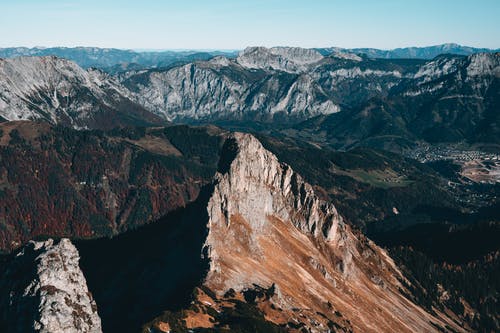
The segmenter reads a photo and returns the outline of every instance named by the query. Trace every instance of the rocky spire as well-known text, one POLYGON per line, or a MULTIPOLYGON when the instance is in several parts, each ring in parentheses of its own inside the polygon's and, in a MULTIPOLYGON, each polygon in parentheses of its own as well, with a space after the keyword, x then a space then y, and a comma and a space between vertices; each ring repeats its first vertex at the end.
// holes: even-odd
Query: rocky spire
POLYGON ((51 239, 44 242, 36 242, 32 241, 27 245, 10 261, 0 277, 0 316, 0 330, 4 329, 9 332, 18 332, 67 333, 80 332, 95 333, 102 332, 100 319, 97 313, 97 307, 87 287, 85 278, 79 267, 79 253, 69 239, 63 239, 57 242, 51 239))

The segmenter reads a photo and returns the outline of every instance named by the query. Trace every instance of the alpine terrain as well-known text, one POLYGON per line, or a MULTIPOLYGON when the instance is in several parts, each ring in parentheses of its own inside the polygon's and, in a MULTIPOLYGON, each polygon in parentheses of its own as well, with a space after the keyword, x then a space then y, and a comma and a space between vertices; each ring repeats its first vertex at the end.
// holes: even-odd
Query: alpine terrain
POLYGON ((369 49, 277 47, 248 47, 240 51, 140 51, 92 48, 0 48, 0 322, 0 332, 144 332, 499 332, 500 250, 500 54, 497 50, 469 48, 454 43, 429 47, 388 50, 369 49))

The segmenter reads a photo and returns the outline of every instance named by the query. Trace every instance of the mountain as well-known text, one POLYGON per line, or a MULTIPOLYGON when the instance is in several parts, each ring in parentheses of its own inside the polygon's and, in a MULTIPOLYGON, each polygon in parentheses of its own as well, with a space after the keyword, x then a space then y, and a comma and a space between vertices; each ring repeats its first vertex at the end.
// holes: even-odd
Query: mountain
MULTIPOLYGON (((292 122, 318 115, 337 112, 339 108, 315 81, 309 73, 297 74, 272 68, 258 69, 259 54, 250 49, 244 52, 235 60, 220 57, 204 62, 197 62, 162 70, 141 71, 134 75, 128 75, 122 82, 125 87, 130 90, 134 99, 151 111, 169 120, 176 121, 196 121, 249 120, 269 122, 292 122), (251 62, 252 57, 257 62, 251 62)), ((293 66, 289 61, 284 66, 293 66)), ((276 60, 278 65, 283 60, 276 60)))
MULTIPOLYGON (((320 199, 310 185, 288 165, 281 162, 254 137, 248 134, 234 133, 225 137, 215 174, 195 201, 167 214, 155 223, 110 239, 77 241, 78 253, 68 240, 29 243, 19 254, 5 259, 3 267, 32 267, 35 255, 40 265, 46 265, 44 260, 51 258, 50 266, 40 270, 46 274, 57 274, 61 260, 73 266, 81 255, 80 268, 87 280, 78 280, 78 288, 71 283, 64 283, 65 274, 54 288, 56 298, 66 290, 79 292, 87 286, 95 300, 104 331, 137 331, 138 325, 144 324, 143 331, 219 330, 225 327, 246 332, 261 327, 260 331, 295 332, 305 329, 312 332, 339 331, 383 331, 394 328, 403 332, 424 331, 435 332, 448 328, 460 332, 468 330, 453 313, 439 310, 429 313, 415 303, 409 289, 411 285, 387 253, 357 231, 352 230, 332 204, 320 199), (33 248, 39 252, 19 263, 33 248)), ((72 320, 73 312, 65 312, 57 316, 49 315, 47 321, 67 322, 72 320)), ((89 298, 81 298, 82 312, 93 301, 89 298)), ((11 287, 1 289, 5 298, 11 287)), ((14 279, 6 278, 1 283, 13 283, 14 279)), ((41 285, 52 285, 49 279, 41 285)), ((14 271, 9 268, 6 275, 14 271)))
POLYGON ((451 43, 424 47, 414 47, 398 48, 390 50, 385 50, 373 48, 356 48, 346 49, 334 47, 330 48, 321 48, 317 50, 324 55, 337 52, 360 54, 366 55, 371 58, 394 59, 432 59, 440 55, 446 54, 455 55, 463 55, 468 56, 477 53, 492 53, 499 52, 499 49, 477 48, 451 43))
POLYGON ((490 54, 483 53, 465 57, 442 56, 424 64, 418 71, 389 89, 385 95, 381 94, 359 105, 353 105, 342 112, 309 120, 296 127, 313 137, 322 137, 323 141, 340 148, 347 148, 359 145, 388 148, 392 146, 403 148, 411 147, 413 143, 422 140, 433 143, 440 142, 458 142, 465 141, 471 143, 484 142, 499 143, 500 137, 499 127, 500 121, 498 110, 500 101, 500 53, 490 54))
POLYGON ((435 325, 446 325, 423 313, 401 294, 400 276, 397 269, 383 251, 359 234, 353 233, 333 206, 319 199, 309 185, 287 165, 280 163, 274 155, 264 149, 258 140, 251 136, 236 133, 226 141, 222 156, 228 155, 232 158, 219 165, 219 172, 216 176, 214 192, 208 203, 208 236, 205 244, 211 267, 203 283, 221 299, 229 289, 239 292, 259 286, 272 291, 266 299, 271 308, 263 312, 277 324, 305 327, 314 332, 320 332, 335 327, 340 330, 379 331, 394 329, 401 331, 431 331, 437 329, 429 323, 435 321, 435 325), (400 320, 394 320, 391 313, 398 313, 400 320))
POLYGON ((86 69, 92 67, 103 69, 113 72, 120 71, 120 66, 128 67, 133 64, 142 68, 147 67, 164 67, 177 62, 187 62, 197 60, 207 60, 217 55, 234 56, 234 52, 214 51, 207 52, 189 51, 168 51, 144 52, 129 50, 107 48, 87 47, 76 47, 72 48, 64 47, 54 47, 50 48, 36 47, 32 48, 20 47, 13 47, 11 48, 0 48, 0 58, 11 58, 29 56, 54 56, 72 61, 86 69))
POLYGON ((118 82, 108 75, 97 70, 84 70, 73 62, 50 56, 52 57, 22 57, 11 59, 0 59, 0 116, 7 120, 42 119, 54 124, 61 124, 77 128, 106 128, 130 125, 149 125, 163 122, 160 118, 152 114, 139 105, 130 100, 127 96, 128 92, 122 88, 118 82))

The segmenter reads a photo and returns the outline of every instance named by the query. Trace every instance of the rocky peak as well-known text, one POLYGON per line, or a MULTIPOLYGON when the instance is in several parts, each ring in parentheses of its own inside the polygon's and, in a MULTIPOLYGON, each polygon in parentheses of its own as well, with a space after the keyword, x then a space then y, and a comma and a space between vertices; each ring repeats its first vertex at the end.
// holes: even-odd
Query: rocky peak
POLYGON ((311 65, 318 62, 323 59, 323 56, 317 51, 313 49, 307 49, 295 47, 275 47, 271 48, 259 47, 249 47, 240 53, 237 59, 237 62, 244 67, 256 69, 271 69, 289 72, 303 72, 311 65))
POLYGON ((44 242, 36 242, 32 241, 27 245, 10 261, 0 277, 0 316, 0 330, 4 329, 9 332, 42 332, 46 333, 59 332, 83 332, 96 333, 102 331, 96 305, 87 287, 85 278, 79 267, 79 253, 69 239, 63 239, 57 242, 50 239, 44 242))
POLYGON ((266 222, 266 216, 273 214, 283 220, 291 221, 295 227, 305 233, 331 241, 335 239, 338 227, 342 228, 344 223, 333 205, 319 200, 314 193, 312 186, 307 183, 287 165, 279 162, 275 155, 265 149, 259 141, 250 134, 234 133, 226 142, 222 153, 226 161, 231 157, 235 157, 228 165, 224 166, 224 161, 219 167, 219 172, 216 176, 217 185, 213 197, 224 211, 224 223, 229 227, 231 223, 231 216, 237 213, 251 224, 252 228, 261 230, 266 222), (224 197, 229 193, 236 196, 232 198, 224 197))
POLYGON ((286 325, 290 322, 307 327, 311 332, 326 332, 335 324, 339 331, 352 329, 365 332, 396 331, 404 332, 437 330, 430 322, 442 327, 447 324, 461 330, 446 319, 437 319, 420 308, 402 294, 404 278, 386 253, 359 233, 354 233, 343 221, 334 206, 319 199, 315 194, 312 187, 287 165, 280 162, 273 154, 266 150, 256 138, 248 134, 234 133, 226 140, 214 183, 214 190, 207 207, 209 219, 208 224, 209 231, 205 244, 211 267, 203 284, 222 298, 229 291, 244 292, 256 287, 272 288, 275 292, 269 301, 273 304, 273 309, 280 309, 280 317, 267 314, 276 325, 286 325))

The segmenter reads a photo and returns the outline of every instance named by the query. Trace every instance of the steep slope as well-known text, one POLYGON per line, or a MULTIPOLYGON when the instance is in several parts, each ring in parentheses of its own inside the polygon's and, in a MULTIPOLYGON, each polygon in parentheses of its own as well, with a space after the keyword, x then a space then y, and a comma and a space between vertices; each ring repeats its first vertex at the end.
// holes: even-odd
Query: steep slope
POLYGON ((221 57, 217 57, 207 62, 197 62, 166 69, 140 72, 126 77, 122 82, 132 93, 137 102, 153 112, 169 120, 176 121, 198 121, 243 120, 287 122, 294 122, 322 114, 329 114, 339 111, 339 107, 331 101, 323 90, 308 73, 299 74, 269 69, 250 69, 241 65, 236 61, 221 57))
MULTIPOLYGON (((271 291, 267 297, 268 308, 263 310, 266 320, 292 331, 305 327, 312 332, 325 332, 334 327, 338 330, 371 332, 392 331, 406 332, 423 331, 435 331, 448 324, 458 331, 464 330, 446 316, 433 317, 404 296, 404 278, 386 253, 361 235, 352 231, 343 221, 334 206, 318 199, 309 185, 287 165, 280 163, 274 155, 264 149, 257 139, 247 134, 236 133, 225 142, 213 193, 208 202, 208 236, 206 241, 207 255, 210 260, 210 268, 204 282, 204 286, 215 293, 211 298, 220 301, 259 287, 271 291)), ((189 311, 185 321, 196 328, 196 321, 189 316, 200 317, 195 313, 189 311)), ((156 327, 162 327, 161 320, 155 322, 156 327)), ((213 320, 208 322, 217 327, 217 321, 213 320)))
POLYGON ((500 137, 500 115, 497 111, 500 106, 500 53, 490 54, 485 53, 464 57, 455 57, 447 56, 439 57, 421 66, 415 74, 393 86, 386 94, 382 94, 358 106, 353 105, 339 113, 310 120, 296 127, 305 133, 310 132, 312 141, 316 137, 322 137, 333 146, 339 148, 348 148, 358 145, 386 148, 390 146, 404 148, 419 140, 430 142, 458 142, 462 141, 499 143, 500 137))
POLYGON ((23 121, 0 124, 0 222, 0 249, 6 251, 17 248, 29 240, 40 236, 90 238, 114 235, 155 220, 167 213, 183 206, 196 199, 202 186, 209 183, 216 169, 219 150, 223 140, 223 132, 214 128, 189 128, 184 126, 150 129, 126 129, 105 133, 97 131, 81 131, 60 127, 52 127, 47 124, 23 121))
POLYGON ((2 263, 0 274, 0 331, 5 332, 30 332, 51 333, 55 332, 68 333, 76 332, 95 333, 102 332, 100 319, 97 313, 97 307, 87 287, 85 278, 79 267, 79 255, 77 250, 68 239, 63 239, 57 242, 50 240, 43 242, 31 242, 22 249, 17 255, 2 263))
POLYGON ((73 62, 54 57, 20 57, 12 59, 0 59, 0 116, 8 120, 42 119, 54 124, 61 124, 77 128, 109 128, 127 125, 144 125, 156 123, 160 123, 161 119, 147 111, 142 107, 127 98, 127 91, 108 75, 96 70, 85 71, 73 62))

